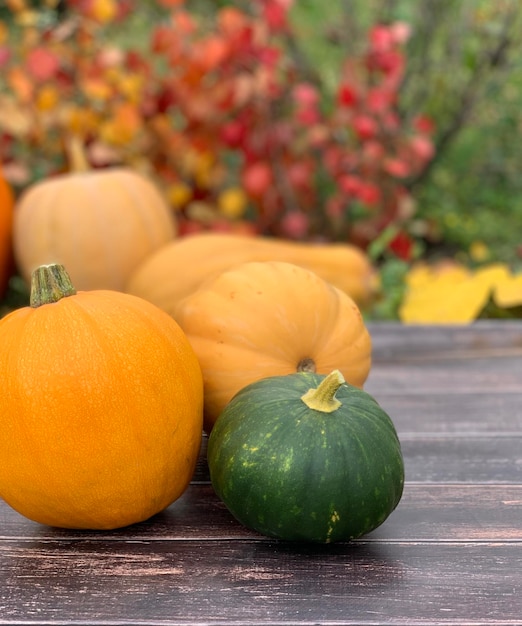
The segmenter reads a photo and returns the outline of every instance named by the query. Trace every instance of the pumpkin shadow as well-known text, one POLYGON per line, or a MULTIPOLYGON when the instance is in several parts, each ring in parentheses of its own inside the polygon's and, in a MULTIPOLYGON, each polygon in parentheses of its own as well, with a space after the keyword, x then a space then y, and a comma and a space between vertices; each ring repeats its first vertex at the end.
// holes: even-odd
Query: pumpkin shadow
POLYGON ((344 595, 347 589, 364 589, 365 593, 381 592, 384 588, 399 587, 405 578, 405 567, 401 557, 399 546, 375 541, 356 540, 352 542, 341 542, 330 544, 279 541, 259 542, 255 544, 253 558, 260 562, 269 558, 277 560, 285 570, 292 571, 302 579, 308 592, 312 594, 320 593, 322 588, 329 595, 336 592, 344 595))

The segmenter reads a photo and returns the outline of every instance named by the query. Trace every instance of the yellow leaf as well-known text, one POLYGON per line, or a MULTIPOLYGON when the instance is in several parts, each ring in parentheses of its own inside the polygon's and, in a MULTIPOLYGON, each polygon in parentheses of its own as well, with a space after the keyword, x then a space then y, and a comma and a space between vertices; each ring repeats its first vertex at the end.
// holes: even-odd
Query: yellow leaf
POLYGON ((471 244, 469 251, 469 254, 471 259, 476 262, 482 262, 486 260, 490 257, 490 250, 484 242, 480 241, 476 241, 471 244))
POLYGON ((406 277, 406 283, 409 288, 418 288, 426 284, 430 284, 434 281, 441 281, 448 284, 457 283, 467 278, 471 275, 470 271, 464 266, 450 259, 445 259, 432 266, 426 263, 420 263, 413 267, 408 273, 406 277))
POLYGON ((215 164, 215 156, 211 153, 207 151, 198 153, 195 164, 194 173, 194 177, 197 185, 202 188, 208 188, 212 186, 212 175, 215 164))
POLYGON ((171 185, 167 188, 167 197, 170 202, 174 208, 179 209, 188 203, 192 198, 193 192, 190 186, 183 182, 178 182, 171 185))
POLYGON ((510 272, 507 266, 499 263, 500 264, 491 264, 483 267, 477 270, 474 275, 474 280, 486 284, 491 288, 498 284, 503 282, 510 277, 510 272))
POLYGON ((31 10, 27 9, 20 12, 16 15, 16 23, 21 26, 25 28, 35 26, 37 25, 40 18, 39 13, 35 10, 31 10))
POLYGON ((115 0, 93 0, 91 12, 94 18, 103 23, 106 23, 111 21, 116 17, 117 13, 117 6, 115 0))
POLYGON ((100 122, 98 114, 91 109, 85 109, 72 104, 71 106, 65 107, 63 114, 65 126, 74 134, 82 136, 97 130, 100 122))
POLYGON ((463 266, 447 264, 444 268, 438 267, 423 269, 424 273, 417 276, 417 281, 408 284, 408 289, 399 311, 400 319, 405 323, 460 324, 469 323, 476 319, 484 308, 497 284, 505 281, 509 275, 509 271, 506 266, 499 264, 486 266, 478 270, 473 274, 463 266))
POLYGON ((117 85, 121 94, 134 103, 138 103, 142 97, 143 87, 143 77, 136 75, 120 75, 117 82, 117 85))
POLYGON ((82 90, 87 98, 94 100, 105 101, 109 100, 112 95, 112 87, 102 78, 94 77, 90 77, 83 80, 81 84, 82 90))
POLYGON ((429 282, 432 277, 432 268, 426 263, 418 263, 410 269, 405 277, 405 281, 406 285, 410 288, 415 288, 420 286, 429 282))
POLYGON ((399 315, 402 322, 410 324, 420 323, 433 324, 463 324, 472 322, 484 307, 488 300, 491 288, 484 284, 474 284, 472 279, 468 279, 459 284, 439 284, 425 287, 407 294, 400 308, 399 315))
POLYGON ((235 219, 240 217, 244 214, 248 201, 245 192, 239 188, 229 188, 220 193, 218 200, 218 207, 221 214, 228 218, 235 219))
POLYGON ((9 72, 7 78, 8 83, 20 102, 25 103, 31 102, 34 94, 34 83, 22 69, 18 67, 14 67, 9 72))
POLYGON ((132 105, 128 103, 122 103, 115 107, 113 117, 102 125, 100 129, 100 138, 109 144, 122 146, 131 142, 141 127, 141 118, 136 108, 132 105))
POLYGON ((518 274, 518 275, 505 277, 505 280, 499 282, 495 287, 493 294, 493 302, 500 308, 507 308, 522 305, 522 274, 518 274))
POLYGON ((42 111, 49 111, 55 108, 60 100, 60 96, 56 88, 50 85, 46 85, 40 89, 37 95, 36 100, 36 106, 38 110, 42 111))
POLYGON ((8 28, 6 24, 3 20, 0 20, 0 45, 2 45, 7 42, 8 36, 8 28))
POLYGON ((27 108, 20 106, 19 102, 14 98, 7 95, 0 95, 0 127, 6 132, 18 137, 23 137, 30 134, 33 126, 33 119, 27 108))

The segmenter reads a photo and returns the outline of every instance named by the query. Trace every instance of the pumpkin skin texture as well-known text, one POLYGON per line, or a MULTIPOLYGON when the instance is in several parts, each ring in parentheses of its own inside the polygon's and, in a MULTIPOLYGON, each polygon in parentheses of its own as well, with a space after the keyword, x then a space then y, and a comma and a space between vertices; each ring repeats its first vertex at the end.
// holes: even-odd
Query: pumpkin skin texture
POLYGON ((22 276, 29 283, 33 269, 43 264, 60 263, 66 267, 77 289, 81 290, 104 289, 123 291, 130 275, 146 257, 175 237, 176 224, 163 197, 151 181, 127 167, 69 173, 35 183, 23 193, 16 204, 13 229, 13 243, 16 264, 22 276))
POLYGON ((344 382, 339 372, 335 371, 328 376, 306 373, 264 379, 246 387, 235 396, 218 419, 208 441, 208 461, 212 486, 231 513, 245 526, 270 537, 286 540, 326 543, 351 540, 368 533, 383 523, 398 504, 402 496, 404 481, 404 467, 400 444, 394 425, 389 417, 369 394, 344 382), (332 388, 335 397, 327 402, 322 398, 311 408, 303 401, 317 396, 323 382, 329 390, 325 397, 332 398, 332 388))
POLYGON ((204 425, 208 433, 225 406, 240 389, 257 380, 271 376, 291 374, 297 371, 311 371, 325 374, 334 369, 339 369, 351 384, 362 387, 368 375, 371 364, 371 339, 358 307, 350 297, 326 282, 315 273, 295 265, 283 262, 249 262, 231 269, 210 280, 180 303, 175 316, 195 350, 202 368, 205 392, 204 425))
POLYGON ((9 185, 2 176, 0 171, 0 296, 5 293, 10 276, 13 270, 12 237, 13 209, 14 209, 14 195, 9 185))
POLYGON ((133 272, 127 285, 126 291, 150 301, 174 316, 179 301, 193 292, 207 279, 244 262, 284 261, 301 266, 314 272, 352 297, 360 307, 367 306, 375 297, 378 290, 377 274, 368 258, 359 248, 346 244, 317 244, 293 242, 265 237, 222 233, 202 233, 183 237, 167 244, 152 254, 133 272))
POLYGON ((202 377, 197 358, 180 328, 168 315, 147 302, 126 294, 105 290, 76 293, 62 267, 53 266, 35 270, 30 306, 14 311, 0 321, 0 370, 3 388, 0 400, 0 495, 10 506, 29 519, 50 526, 84 529, 113 529, 146 520, 169 505, 184 492, 192 476, 199 453, 202 427, 202 377))

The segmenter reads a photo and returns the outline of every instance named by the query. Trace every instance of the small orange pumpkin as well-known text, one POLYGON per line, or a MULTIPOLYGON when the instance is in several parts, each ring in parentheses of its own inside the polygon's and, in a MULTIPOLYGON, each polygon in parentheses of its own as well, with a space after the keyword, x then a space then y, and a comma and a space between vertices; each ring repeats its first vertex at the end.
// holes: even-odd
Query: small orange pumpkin
POLYGON ((13 218, 14 196, 11 188, 0 172, 0 296, 4 294, 11 274, 13 269, 12 246, 12 228, 13 218))
POLYGON ((174 238, 176 231, 176 224, 165 199, 152 181, 130 168, 120 167, 90 171, 78 145, 71 147, 73 168, 71 172, 37 182, 23 193, 16 205, 13 231, 15 259, 20 273, 29 282, 33 270, 42 264, 59 263, 65 265, 77 289, 112 289, 122 291, 130 275, 147 256, 174 238))
POLYGON ((358 307, 348 295, 325 281, 313 272, 287 262, 248 262, 229 270, 210 280, 180 303, 175 313, 175 317, 191 342, 202 366, 205 394, 205 431, 210 432, 217 417, 235 394, 247 385, 262 378, 304 371, 327 374, 334 369, 339 369, 350 384, 361 388, 367 377, 371 364, 371 339, 358 307))
POLYGON ((0 376, 3 382, 0 403, 0 497, 24 516, 40 523, 59 527, 101 529, 117 528, 144 520, 165 508, 182 494, 192 477, 201 444, 203 398, 201 370, 193 350, 177 323, 157 307, 136 297, 113 291, 75 292, 63 267, 55 266, 37 268, 32 279, 31 305, 14 311, 0 321, 0 376))

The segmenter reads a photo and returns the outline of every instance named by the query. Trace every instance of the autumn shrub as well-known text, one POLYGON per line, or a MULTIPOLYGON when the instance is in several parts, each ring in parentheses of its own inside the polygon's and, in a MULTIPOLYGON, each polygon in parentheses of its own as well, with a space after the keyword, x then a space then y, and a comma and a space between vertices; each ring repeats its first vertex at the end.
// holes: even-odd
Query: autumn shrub
POLYGON ((382 236, 388 250, 403 258, 411 257, 413 243, 406 227, 415 208, 405 182, 422 171, 433 157, 432 122, 420 113, 405 121, 399 113, 400 91, 406 66, 405 46, 411 31, 404 21, 370 27, 362 51, 343 60, 334 89, 326 92, 295 50, 290 0, 254 0, 249 3, 213 3, 213 10, 198 11, 182 0, 157 0, 158 20, 141 34, 147 45, 122 44, 118 34, 124 33, 134 16, 144 9, 129 0, 68 0, 66 19, 42 19, 43 12, 31 13, 25 1, 10 2, 15 28, 0 27, 0 125, 3 171, 18 188, 68 168, 67 146, 72 135, 81 137, 93 168, 123 162, 155 176, 179 217, 182 233, 205 229, 247 230, 286 238, 352 241, 364 247, 382 236))

